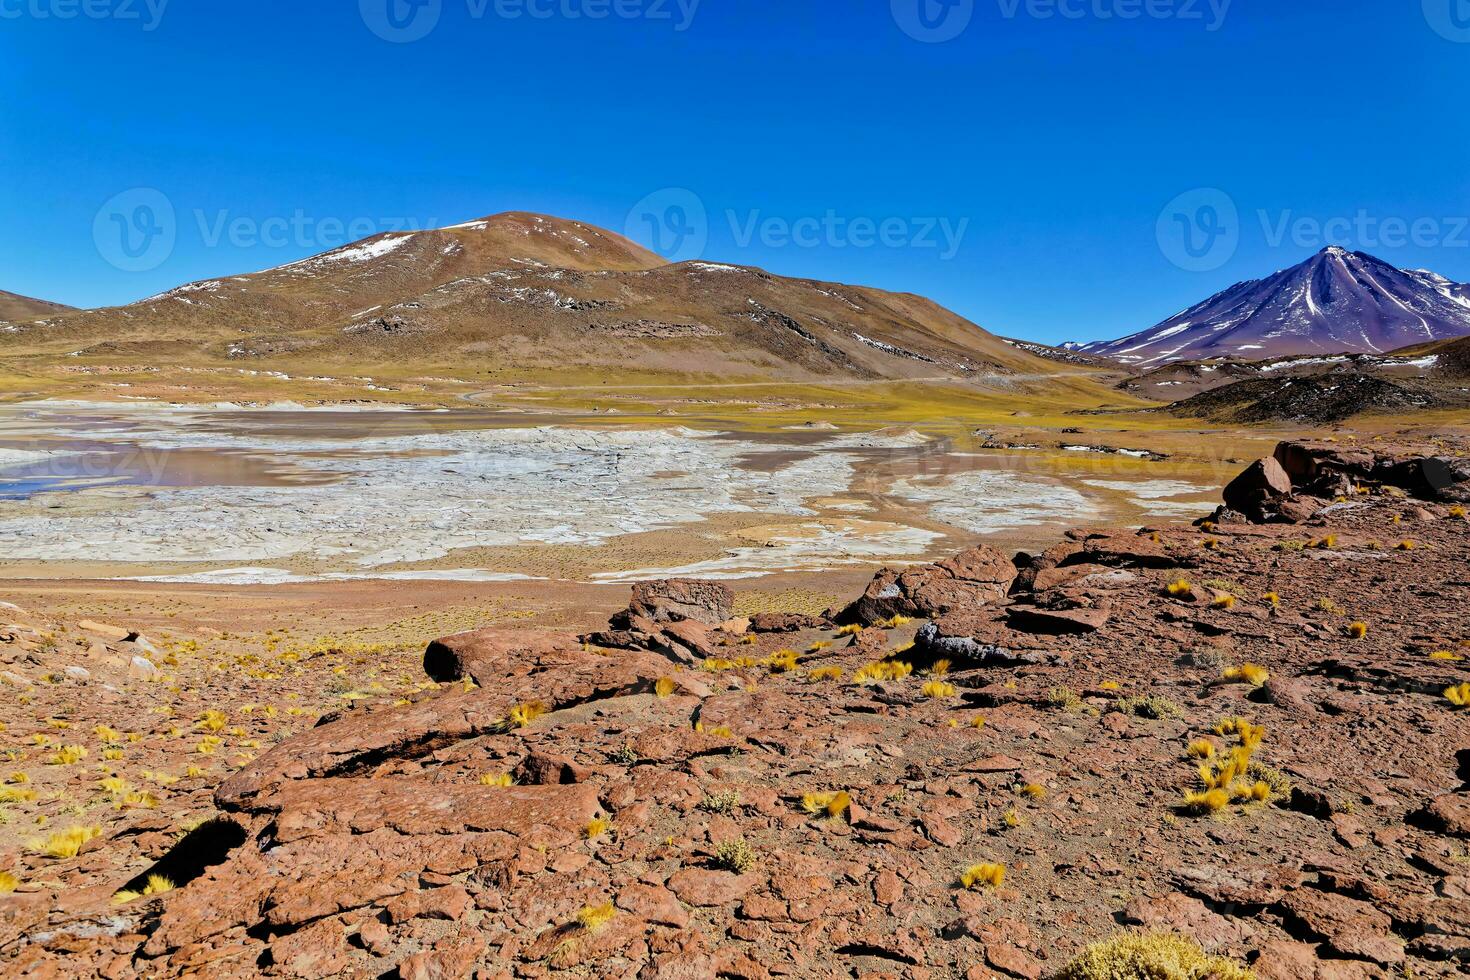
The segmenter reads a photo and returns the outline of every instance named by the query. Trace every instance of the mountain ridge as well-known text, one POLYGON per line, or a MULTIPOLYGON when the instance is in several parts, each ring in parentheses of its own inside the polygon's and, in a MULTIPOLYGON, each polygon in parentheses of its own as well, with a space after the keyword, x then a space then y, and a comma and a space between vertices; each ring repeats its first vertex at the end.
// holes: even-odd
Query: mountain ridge
POLYGON ((11 323, 28 321, 57 314, 72 312, 74 308, 66 305, 0 290, 0 322, 11 323))
POLYGON ((521 212, 507 212, 440 229, 384 233, 273 269, 188 283, 131 304, 30 323, 0 340, 0 353, 24 344, 45 355, 81 358, 127 353, 161 360, 193 354, 211 359, 277 361, 305 358, 370 363, 533 365, 547 369, 639 367, 657 372, 730 375, 816 381, 831 376, 871 379, 1040 373, 1051 366, 926 298, 865 287, 783 277, 752 267, 701 261, 673 263, 613 232, 575 221, 521 212))
POLYGON ((1110 357, 1125 364, 1147 367, 1175 361, 1228 357, 1255 359, 1307 354, 1384 353, 1409 346, 1470 335, 1470 285, 1460 284, 1428 270, 1401 270, 1368 254, 1330 245, 1305 261, 1261 279, 1240 282, 1146 330, 1112 341, 1098 341, 1069 347, 1083 353, 1110 357))

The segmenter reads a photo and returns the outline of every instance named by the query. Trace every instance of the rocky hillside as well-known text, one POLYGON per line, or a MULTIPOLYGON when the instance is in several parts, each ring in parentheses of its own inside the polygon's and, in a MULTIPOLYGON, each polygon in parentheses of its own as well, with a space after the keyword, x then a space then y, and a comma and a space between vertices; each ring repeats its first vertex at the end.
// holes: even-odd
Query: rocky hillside
POLYGON ((70 312, 73 308, 60 304, 36 299, 0 290, 0 322, 8 325, 63 313, 70 312))
POLYGON ((622 237, 582 223, 512 212, 433 231, 385 234, 281 268, 193 283, 125 307, 83 312, 0 337, 0 356, 52 359, 65 354, 75 367, 121 357, 168 363, 214 361, 247 368, 291 371, 299 364, 451 366, 481 372, 512 369, 609 374, 622 367, 687 375, 725 374, 807 380, 949 377, 1054 371, 1054 365, 1003 342, 927 299, 873 289, 778 277, 757 269, 702 262, 670 264, 622 237))
MULTIPOLYGON (((400 704, 350 708, 248 759, 216 789, 217 818, 172 837, 152 810, 56 810, 45 829, 78 841, 10 848, 0 858, 17 890, 0 901, 0 953, 14 975, 73 976, 733 977, 828 976, 1077 978, 1140 975, 1163 954, 1186 958, 1188 976, 1282 978, 1455 977, 1470 963, 1470 755, 1470 631, 1466 620, 1470 467, 1464 455, 1288 443, 1233 482, 1212 522, 1131 530, 1077 529, 1042 554, 1007 557, 983 546, 932 566, 882 572, 849 607, 816 617, 771 613, 736 620, 726 585, 696 582, 647 583, 605 628, 585 637, 493 629, 451 636, 430 644, 422 665, 430 683, 400 704), (1140 932, 1104 946, 1123 925, 1140 932)), ((86 662, 81 648, 9 658, 33 699, 8 717, 13 770, 36 770, 59 717, 86 743, 96 700, 66 668, 86 662)), ((263 721, 225 696, 200 721, 135 714, 138 728, 175 728, 190 745, 212 730, 223 754, 263 721)))
POLYGON ((1180 361, 1227 356, 1257 359, 1298 355, 1357 353, 1381 354, 1411 345, 1470 336, 1470 287, 1424 270, 1400 270, 1372 256, 1332 246, 1296 266, 1260 280, 1241 282, 1145 331, 1118 340, 1080 345, 1082 353, 1111 357, 1128 364, 1149 367, 1180 361))

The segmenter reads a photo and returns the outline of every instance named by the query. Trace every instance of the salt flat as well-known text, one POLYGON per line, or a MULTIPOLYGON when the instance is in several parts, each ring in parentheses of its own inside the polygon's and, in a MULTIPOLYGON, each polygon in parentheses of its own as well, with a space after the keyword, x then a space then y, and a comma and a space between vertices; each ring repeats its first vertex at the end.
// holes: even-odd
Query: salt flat
POLYGON ((948 454, 912 430, 836 433, 809 439, 796 451, 785 440, 684 427, 525 425, 524 418, 487 413, 471 420, 433 412, 303 413, 295 406, 253 409, 57 403, 0 409, 0 482, 26 480, 36 490, 0 504, 0 546, 8 562, 103 563, 125 578, 215 584, 282 584, 362 578, 514 581, 547 577, 536 567, 482 569, 455 556, 538 545, 593 549, 650 532, 703 525, 720 516, 761 515, 759 533, 731 531, 711 556, 624 567, 614 561, 590 574, 591 581, 619 581, 668 574, 732 577, 927 557, 952 533, 990 534, 1101 517, 1126 496, 1139 506, 1208 490, 1182 482, 1068 481, 1021 471, 973 470, 974 454, 948 454), (923 473, 909 476, 891 461, 909 459, 923 452, 923 473))

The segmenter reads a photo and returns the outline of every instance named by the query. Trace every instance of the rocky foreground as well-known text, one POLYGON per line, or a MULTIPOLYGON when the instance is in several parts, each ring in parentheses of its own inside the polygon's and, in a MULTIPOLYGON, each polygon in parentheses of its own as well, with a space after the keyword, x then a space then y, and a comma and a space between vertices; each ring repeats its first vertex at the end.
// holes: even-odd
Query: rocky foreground
MULTIPOLYGON (((584 637, 491 629, 448 637, 428 647, 423 669, 438 686, 400 704, 351 709, 246 760, 213 794, 218 816, 163 846, 146 810, 68 848, 18 848, 0 855, 13 891, 0 898, 0 954, 12 976, 536 977, 1097 976, 1068 963, 1124 926, 1186 937, 1213 957, 1212 976, 1247 967, 1265 979, 1452 976, 1470 969, 1470 568, 1470 468, 1457 456, 1291 444, 1241 475, 1212 521, 1132 530, 1077 530, 1041 555, 1004 556, 984 546, 932 566, 882 573, 850 607, 819 617, 772 614, 733 620, 728 589, 712 582, 649 583, 604 630, 584 637), (104 849, 126 873, 111 881, 87 878, 104 849)), ((12 719, 10 740, 32 736, 12 719)))

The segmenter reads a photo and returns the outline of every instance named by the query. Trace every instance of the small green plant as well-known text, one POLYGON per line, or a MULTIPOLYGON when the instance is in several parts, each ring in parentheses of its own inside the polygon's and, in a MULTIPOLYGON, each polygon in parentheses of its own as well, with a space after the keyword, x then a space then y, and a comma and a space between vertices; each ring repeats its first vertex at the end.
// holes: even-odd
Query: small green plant
POLYGON ((1182 716, 1184 710, 1177 704, 1164 696, 1151 694, 1124 698, 1115 703, 1116 709, 1122 713, 1155 720, 1174 718, 1182 716))
POLYGON ((1161 933, 1123 932, 1109 939, 1089 945, 1082 954, 1056 974, 1056 980, 1254 980, 1254 974, 1227 959, 1207 955, 1196 941, 1178 935, 1161 933))
POLYGON ((700 809, 708 812, 725 815, 729 815, 735 812, 742 804, 742 798, 740 792, 732 790, 706 796, 698 805, 700 809))
POLYGON ((756 862, 755 851, 743 837, 720 842, 715 849, 713 863, 718 868, 740 874, 744 874, 752 869, 756 862))
POLYGON ((1049 689, 1047 696, 1048 702, 1051 706, 1069 711, 1075 711, 1080 709, 1083 703, 1081 697, 1072 688, 1060 686, 1049 689))

